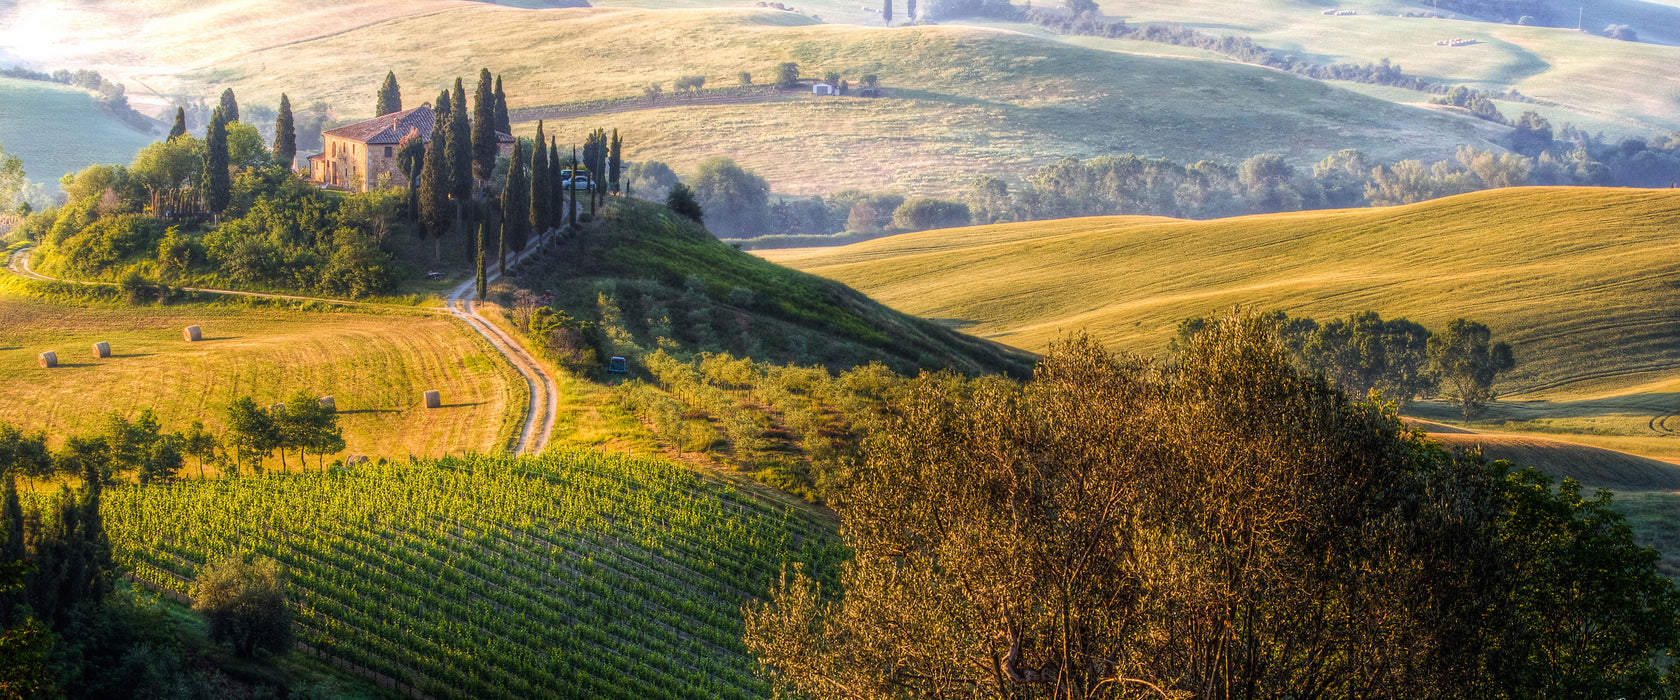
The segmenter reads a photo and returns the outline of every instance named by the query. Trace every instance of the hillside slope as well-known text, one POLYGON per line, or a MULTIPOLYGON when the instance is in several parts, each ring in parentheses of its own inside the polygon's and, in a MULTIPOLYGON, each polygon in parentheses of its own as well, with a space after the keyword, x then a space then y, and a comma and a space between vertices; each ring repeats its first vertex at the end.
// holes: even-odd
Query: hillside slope
POLYGON ((840 553, 832 524, 801 511, 775 506, 671 464, 581 452, 552 452, 541 459, 461 458, 357 466, 320 473, 260 476, 109 488, 101 507, 116 557, 141 582, 179 596, 189 594, 206 564, 241 555, 268 556, 285 566, 298 640, 312 650, 397 683, 399 693, 436 698, 762 698, 770 695, 741 639, 741 605, 764 592, 784 562, 802 561, 822 575, 840 553))
POLYGON ((1458 316, 1481 320, 1516 347, 1520 365, 1502 383, 1504 393, 1531 392, 1599 378, 1596 392, 1645 381, 1637 373, 1671 371, 1680 361, 1680 241, 1680 191, 1526 188, 1482 192, 1403 207, 1259 216, 1199 222, 1137 217, 1111 217, 977 227, 906 234, 834 249, 764 252, 765 257, 846 283, 901 311, 950 321, 968 332, 1036 351, 1063 333, 1086 329, 1116 348, 1155 354, 1164 349, 1179 320, 1241 305, 1321 318, 1374 309, 1386 317, 1405 316, 1436 329, 1458 316))
POLYGON ((661 206, 637 200, 614 198, 603 212, 599 223, 537 255, 514 272, 512 281, 525 288, 554 293, 553 305, 576 318, 598 323, 605 335, 605 354, 629 357, 634 363, 660 349, 684 358, 700 352, 724 352, 774 363, 824 364, 837 372, 877 360, 902 373, 948 368, 971 374, 998 372, 1026 375, 1034 360, 1029 354, 949 330, 933 323, 892 310, 843 285, 776 265, 721 243, 702 228, 661 206))
POLYGON ((83 90, 57 84, 0 77, 0 144, 7 154, 21 157, 28 180, 47 185, 50 191, 56 191, 58 178, 94 163, 128 163, 137 150, 155 139, 130 127, 102 110, 91 96, 83 90), (77 134, 76 138, 63 138, 66 133, 77 134))
POLYGON ((511 108, 641 95, 644 86, 657 81, 668 91, 679 76, 704 75, 711 86, 734 85, 743 70, 765 85, 781 62, 795 61, 807 78, 833 71, 854 84, 867 74, 878 74, 890 97, 878 100, 845 97, 764 104, 642 111, 548 125, 565 141, 580 141, 588 129, 617 126, 625 134, 626 158, 663 160, 684 173, 705 157, 728 154, 766 177, 779 193, 808 194, 851 188, 891 187, 912 193, 954 193, 980 172, 1021 176, 1063 157, 1132 152, 1190 162, 1206 158, 1234 162, 1268 150, 1287 153, 1306 164, 1342 148, 1360 148, 1379 158, 1442 157, 1461 143, 1481 144, 1490 126, 1476 120, 1394 104, 1276 71, 1224 62, 1131 55, 1083 48, 1016 33, 968 27, 936 26, 889 29, 820 24, 800 14, 758 9, 679 10, 571 9, 532 10, 465 3, 454 8, 235 56, 179 76, 181 89, 212 96, 231 85, 246 103, 274 104, 285 91, 297 106, 325 100, 342 119, 370 117, 371 97, 388 70, 396 72, 409 105, 431 99, 458 75, 470 80, 483 66, 502 76, 511 108), (436 46, 393 45, 391 35, 454 37, 436 46))

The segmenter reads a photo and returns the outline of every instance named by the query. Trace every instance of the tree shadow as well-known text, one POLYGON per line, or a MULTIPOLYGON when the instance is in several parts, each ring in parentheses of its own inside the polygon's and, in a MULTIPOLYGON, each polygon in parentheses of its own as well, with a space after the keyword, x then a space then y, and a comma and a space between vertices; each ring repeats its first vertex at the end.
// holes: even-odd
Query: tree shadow
POLYGON ((468 407, 484 405, 487 402, 479 401, 481 402, 445 404, 441 405, 438 408, 445 408, 468 407))
POLYGON ((338 410, 335 412, 339 415, 368 414, 393 413, 401 412, 395 409, 358 409, 354 410, 338 410))
POLYGON ((126 353, 124 354, 112 354, 106 359, 129 358, 146 357, 154 355, 151 353, 126 353))
POLYGON ((955 330, 960 330, 977 325, 977 321, 965 319, 947 318, 927 318, 925 319, 948 329, 955 330))
POLYGON ((84 362, 78 363, 74 363, 59 361, 54 367, 45 369, 74 368, 81 368, 95 366, 95 363, 90 363, 84 362))
POLYGON ((200 340, 192 342, 201 342, 218 341, 238 339, 240 338, 237 336, 213 337, 204 336, 200 340))

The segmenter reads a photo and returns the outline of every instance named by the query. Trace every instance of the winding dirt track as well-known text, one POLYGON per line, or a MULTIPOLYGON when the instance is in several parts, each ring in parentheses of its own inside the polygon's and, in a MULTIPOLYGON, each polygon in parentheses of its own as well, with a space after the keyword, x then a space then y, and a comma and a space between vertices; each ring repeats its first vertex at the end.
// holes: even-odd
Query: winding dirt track
MULTIPOLYGON (((559 388, 553 378, 533 356, 516 340, 476 311, 474 302, 466 299, 474 290, 476 280, 469 279, 452 291, 446 301, 447 311, 487 340, 526 381, 530 390, 526 417, 518 441, 512 449, 513 454, 540 454, 547 448, 555 422, 559 388)), ((29 267, 29 248, 15 252, 10 258, 9 267, 13 273, 31 279, 113 287, 116 283, 56 279, 37 273, 29 267)), ((305 301, 318 301, 350 305, 371 305, 368 303, 303 296, 200 288, 181 288, 187 291, 238 296, 305 301)), ((535 239, 513 262, 522 260, 550 241, 553 236, 551 232, 535 239)), ((487 282, 493 282, 501 277, 500 264, 486 269, 487 282)))

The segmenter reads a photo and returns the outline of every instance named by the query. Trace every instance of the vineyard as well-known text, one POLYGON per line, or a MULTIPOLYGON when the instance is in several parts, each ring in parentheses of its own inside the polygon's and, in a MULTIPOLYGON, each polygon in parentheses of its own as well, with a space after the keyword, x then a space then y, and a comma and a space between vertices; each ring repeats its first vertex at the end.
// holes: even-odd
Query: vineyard
POLYGON ((742 603, 763 593, 784 562, 801 561, 829 576, 844 553, 831 526, 808 512, 773 505, 669 463, 579 451, 534 458, 473 457, 363 465, 334 472, 184 481, 158 486, 107 489, 102 511, 119 561, 145 584, 191 595, 194 575, 213 560, 250 553, 276 559, 288 569, 290 599, 300 643, 389 680, 418 697, 492 697, 753 698, 770 692, 740 640, 742 603))

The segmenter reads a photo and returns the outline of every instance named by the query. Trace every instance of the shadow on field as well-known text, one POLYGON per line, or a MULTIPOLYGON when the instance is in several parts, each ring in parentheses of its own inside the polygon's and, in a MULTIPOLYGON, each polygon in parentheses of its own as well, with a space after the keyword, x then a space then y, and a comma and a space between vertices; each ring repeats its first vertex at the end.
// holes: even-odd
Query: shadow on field
POLYGON ((95 363, 78 363, 60 362, 52 369, 67 368, 81 368, 95 366, 95 363))
POLYGON ((128 353, 124 354, 114 354, 110 356, 111 359, 126 358, 148 357, 153 355, 153 353, 128 353))
POLYGON ((401 411, 394 409, 357 409, 355 410, 338 410, 335 412, 339 415, 366 414, 393 413, 398 413, 401 411))
POLYGON ((927 320, 951 330, 959 330, 979 324, 977 321, 965 319, 947 318, 928 318, 927 320))
POLYGON ((195 342, 203 342, 218 341, 239 339, 239 336, 211 337, 206 336, 195 342))
POLYGON ((464 403, 444 404, 438 407, 441 408, 445 408, 468 407, 484 405, 486 402, 480 402, 464 403))

